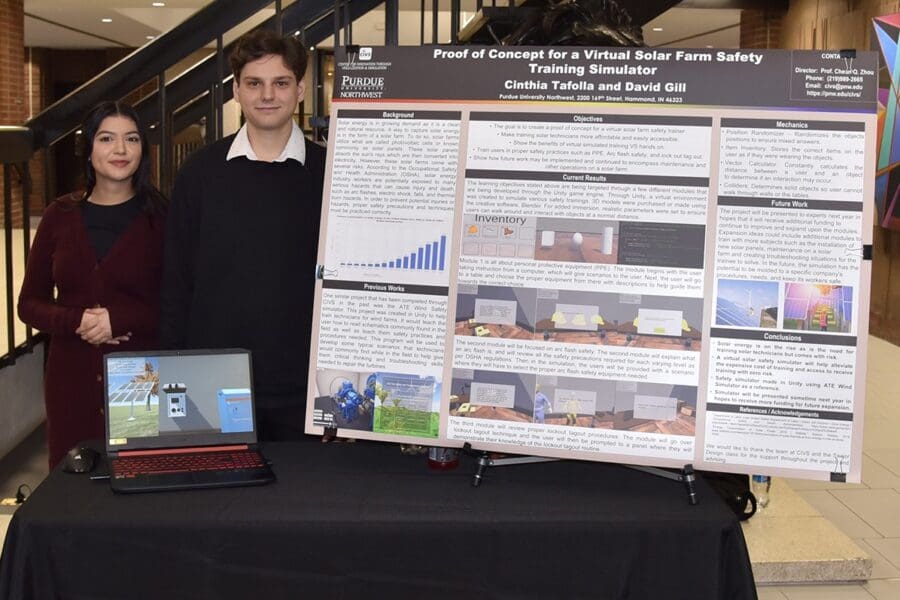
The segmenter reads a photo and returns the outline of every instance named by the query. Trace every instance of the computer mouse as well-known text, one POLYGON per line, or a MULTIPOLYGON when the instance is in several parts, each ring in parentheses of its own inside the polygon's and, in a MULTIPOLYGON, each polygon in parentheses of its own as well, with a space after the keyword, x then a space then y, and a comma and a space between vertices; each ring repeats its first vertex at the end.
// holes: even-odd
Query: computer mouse
POLYGON ((98 454, 95 450, 89 447, 76 446, 69 451, 63 461, 63 470, 70 473, 86 473, 92 470, 96 462, 98 454))

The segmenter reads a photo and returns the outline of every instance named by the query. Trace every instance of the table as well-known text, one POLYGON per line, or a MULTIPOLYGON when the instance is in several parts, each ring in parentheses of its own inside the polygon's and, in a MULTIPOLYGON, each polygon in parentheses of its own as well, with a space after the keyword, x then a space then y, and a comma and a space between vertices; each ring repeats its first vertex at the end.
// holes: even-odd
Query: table
POLYGON ((113 494, 106 483, 54 470, 12 518, 0 565, 0 598, 165 598, 169 599, 276 598, 652 598, 656 600, 757 597, 742 531, 734 516, 701 478, 697 481, 700 505, 689 507, 682 484, 616 465, 570 461, 489 468, 479 489, 471 486, 474 461, 465 456, 459 469, 444 472, 428 470, 424 456, 403 456, 397 445, 368 442, 323 444, 315 442, 271 443, 263 447, 280 481, 270 486, 121 496, 113 494))

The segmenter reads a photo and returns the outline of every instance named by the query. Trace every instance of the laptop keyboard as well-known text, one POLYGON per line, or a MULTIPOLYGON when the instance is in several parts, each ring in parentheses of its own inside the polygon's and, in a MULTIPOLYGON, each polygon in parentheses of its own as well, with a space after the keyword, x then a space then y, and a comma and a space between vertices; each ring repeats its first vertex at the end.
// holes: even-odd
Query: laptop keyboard
POLYGON ((169 454, 145 456, 119 457, 111 461, 112 465, 112 476, 117 479, 126 478, 132 478, 138 475, 154 475, 172 473, 181 473, 230 470, 259 468, 264 466, 264 460, 258 452, 251 450, 243 450, 180 454, 169 454))

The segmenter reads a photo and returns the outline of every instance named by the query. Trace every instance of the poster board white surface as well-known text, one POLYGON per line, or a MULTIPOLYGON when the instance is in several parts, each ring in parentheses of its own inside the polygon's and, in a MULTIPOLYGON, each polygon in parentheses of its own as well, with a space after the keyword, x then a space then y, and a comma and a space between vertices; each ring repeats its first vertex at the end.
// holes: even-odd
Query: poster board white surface
POLYGON ((465 47, 461 48, 372 48, 369 55, 338 55, 319 256, 323 277, 317 284, 310 378, 322 369, 358 372, 362 397, 376 400, 344 416, 327 393, 310 391, 307 430, 318 434, 328 422, 358 438, 477 448, 568 458, 771 474, 858 482, 860 474, 870 263, 874 169, 876 55, 813 51, 465 47), (574 390, 593 409, 574 418, 557 405, 558 390, 574 390), (403 398, 404 376, 416 377, 417 398, 430 398, 412 410, 383 398, 403 398), (505 402, 489 405, 470 402, 481 389, 508 389, 505 402), (516 307, 513 319, 484 318, 489 306, 516 307), (558 308, 591 307, 576 316, 558 308))

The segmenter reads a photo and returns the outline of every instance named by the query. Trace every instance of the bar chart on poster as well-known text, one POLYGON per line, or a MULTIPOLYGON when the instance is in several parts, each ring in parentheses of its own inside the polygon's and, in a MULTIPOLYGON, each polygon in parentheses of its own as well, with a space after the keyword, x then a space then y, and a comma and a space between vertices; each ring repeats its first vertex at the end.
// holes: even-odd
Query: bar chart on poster
POLYGON ((353 437, 544 456, 670 467, 691 463, 700 468, 843 481, 860 480, 871 240, 877 62, 874 53, 555 48, 503 52, 474 46, 455 53, 436 48, 386 47, 338 55, 318 260, 322 279, 317 284, 306 430, 347 429, 353 437))
POLYGON ((372 257, 365 257, 359 262, 340 262, 338 266, 345 267, 382 268, 392 269, 438 271, 446 270, 445 262, 446 256, 446 236, 441 235, 439 240, 428 242, 415 248, 411 252, 407 253, 408 248, 404 248, 392 258, 375 258, 373 262, 365 262, 372 257))
POLYGON ((324 264, 334 278, 358 281, 370 280, 429 285, 448 285, 450 224, 420 220, 413 217, 380 220, 376 219, 342 219, 328 232, 329 248, 329 260, 324 264))

